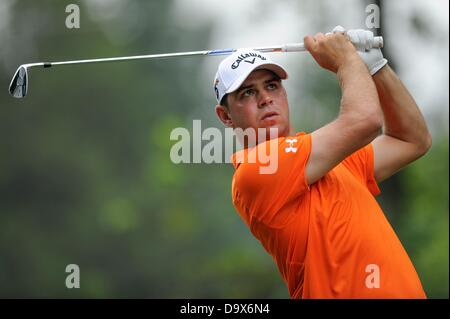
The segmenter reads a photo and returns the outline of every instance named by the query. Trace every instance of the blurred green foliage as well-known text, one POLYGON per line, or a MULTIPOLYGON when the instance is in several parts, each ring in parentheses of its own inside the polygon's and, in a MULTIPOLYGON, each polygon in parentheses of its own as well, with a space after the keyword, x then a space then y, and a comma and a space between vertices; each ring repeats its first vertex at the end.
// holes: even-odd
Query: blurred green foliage
MULTIPOLYGON (((200 94, 211 81, 198 75, 202 60, 196 58, 158 62, 135 62, 84 66, 32 71, 29 96, 22 100, 14 100, 5 93, 15 64, 0 74, 0 126, 0 297, 125 298, 288 298, 288 292, 273 262, 236 214, 231 203, 231 165, 175 165, 170 161, 169 152, 173 142, 169 140, 170 130, 180 126, 190 127, 192 108, 205 103, 200 94), (65 286, 65 266, 73 262, 81 268, 81 288, 69 290, 65 286)), ((195 50, 209 47, 210 29, 206 26, 192 32, 184 32, 182 24, 173 23, 170 13, 171 1, 138 2, 139 11, 137 36, 125 44, 111 42, 93 17, 83 14, 81 30, 77 31, 64 28, 66 1, 15 1, 11 11, 12 15, 11 32, 16 37, 13 43, 17 55, 13 58, 16 65, 27 61, 56 60, 195 50)), ((445 132, 435 142, 429 154, 397 175, 401 191, 388 199, 400 208, 391 221, 412 259, 430 297, 448 297, 448 137, 445 132)), ((315 81, 309 81, 311 95, 303 98, 326 105, 336 104, 340 91, 324 72, 315 81)), ((308 113, 304 118, 304 130, 314 129, 307 117, 319 118, 324 121, 333 115, 308 113)))

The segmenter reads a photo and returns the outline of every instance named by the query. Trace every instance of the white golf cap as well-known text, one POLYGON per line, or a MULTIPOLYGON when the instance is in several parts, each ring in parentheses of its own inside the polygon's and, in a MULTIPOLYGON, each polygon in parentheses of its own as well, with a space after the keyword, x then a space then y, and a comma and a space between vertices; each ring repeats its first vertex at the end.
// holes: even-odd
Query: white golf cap
POLYGON ((252 50, 247 50, 243 49, 235 52, 223 60, 219 65, 214 81, 214 89, 217 101, 220 103, 222 99, 226 94, 231 93, 238 89, 250 74, 253 71, 259 69, 266 69, 272 71, 282 79, 287 79, 288 75, 282 66, 274 62, 266 55, 264 53, 252 50))

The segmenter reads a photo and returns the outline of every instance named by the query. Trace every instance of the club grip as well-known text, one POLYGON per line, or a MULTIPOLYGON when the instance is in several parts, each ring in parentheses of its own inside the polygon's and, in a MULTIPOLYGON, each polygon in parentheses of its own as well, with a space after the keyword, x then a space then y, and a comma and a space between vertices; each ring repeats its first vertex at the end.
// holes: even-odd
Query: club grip
POLYGON ((384 41, 382 36, 375 36, 373 40, 372 47, 373 48, 383 48, 384 46, 384 41))
MULTIPOLYGON (((281 51, 284 52, 296 52, 305 51, 304 43, 288 43, 281 46, 281 51)), ((384 44, 383 37, 381 36, 375 36, 372 43, 371 48, 383 48, 384 44)))
POLYGON ((296 52, 305 51, 304 43, 288 43, 283 45, 282 44, 281 51, 284 52, 296 52))

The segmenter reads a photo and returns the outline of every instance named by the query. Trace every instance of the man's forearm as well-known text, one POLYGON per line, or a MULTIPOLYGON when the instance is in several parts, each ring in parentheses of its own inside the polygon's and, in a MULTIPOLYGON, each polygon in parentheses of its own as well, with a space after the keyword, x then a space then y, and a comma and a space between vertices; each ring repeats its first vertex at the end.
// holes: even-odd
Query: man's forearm
POLYGON ((373 77, 379 96, 381 105, 384 115, 383 133, 393 137, 416 145, 420 148, 428 149, 431 144, 431 138, 425 120, 413 98, 393 70, 387 65, 373 76, 373 77))
POLYGON ((340 116, 348 116, 365 121, 372 121, 377 122, 378 121, 381 126, 382 117, 383 115, 380 108, 380 103, 376 87, 374 84, 373 80, 363 62, 357 55, 354 60, 349 62, 340 68, 337 74, 342 91, 342 97, 340 111, 340 116))

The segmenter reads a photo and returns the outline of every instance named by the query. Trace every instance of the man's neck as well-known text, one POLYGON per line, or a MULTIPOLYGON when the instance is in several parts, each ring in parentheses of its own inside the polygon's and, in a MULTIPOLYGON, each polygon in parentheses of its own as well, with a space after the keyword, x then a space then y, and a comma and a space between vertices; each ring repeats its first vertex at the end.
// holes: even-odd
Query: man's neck
POLYGON ((256 136, 255 140, 251 139, 247 136, 244 136, 244 141, 240 141, 242 145, 244 145, 244 149, 251 148, 252 148, 261 143, 269 141, 273 139, 282 138, 295 135, 295 131, 290 127, 289 126, 289 130, 284 132, 281 132, 281 134, 278 134, 278 130, 275 131, 273 130, 266 132, 265 138, 259 138, 258 134, 256 134, 256 136))

